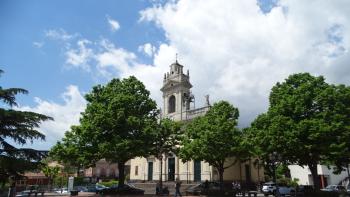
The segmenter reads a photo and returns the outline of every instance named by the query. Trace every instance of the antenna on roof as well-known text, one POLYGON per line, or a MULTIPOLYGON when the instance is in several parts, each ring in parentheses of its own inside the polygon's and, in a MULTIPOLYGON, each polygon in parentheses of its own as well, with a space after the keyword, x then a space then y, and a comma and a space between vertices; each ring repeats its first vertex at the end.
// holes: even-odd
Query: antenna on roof
POLYGON ((178 60, 178 53, 176 53, 176 63, 178 63, 177 58, 178 60))

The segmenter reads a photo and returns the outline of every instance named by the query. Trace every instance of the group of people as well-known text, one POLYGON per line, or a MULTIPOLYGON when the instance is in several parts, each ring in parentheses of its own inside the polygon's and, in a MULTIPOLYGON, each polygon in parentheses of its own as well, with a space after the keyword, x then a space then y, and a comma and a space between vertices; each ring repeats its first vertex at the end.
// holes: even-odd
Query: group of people
POLYGON ((239 182, 237 181, 238 182, 234 181, 232 183, 232 188, 235 193, 240 193, 241 191, 241 186, 239 182))
MULTIPOLYGON (((169 195, 169 192, 168 187, 162 187, 161 189, 159 182, 158 182, 156 186, 156 195, 169 195)), ((177 179, 175 183, 175 197, 179 196, 182 197, 180 190, 181 188, 181 181, 180 181, 177 179)))

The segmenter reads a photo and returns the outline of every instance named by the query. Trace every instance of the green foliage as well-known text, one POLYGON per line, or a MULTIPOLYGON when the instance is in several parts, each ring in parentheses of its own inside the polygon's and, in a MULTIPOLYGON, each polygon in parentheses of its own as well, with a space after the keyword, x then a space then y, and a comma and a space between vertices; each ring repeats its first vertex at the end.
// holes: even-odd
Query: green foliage
POLYGON ((53 179, 55 176, 56 178, 60 170, 60 168, 56 166, 55 167, 47 166, 47 165, 43 167, 42 170, 42 171, 45 175, 47 177, 50 179, 53 179))
POLYGON ((46 165, 41 169, 45 176, 48 177, 49 183, 49 187, 52 187, 53 183, 53 181, 58 175, 60 171, 60 168, 56 166, 50 166, 46 165))
POLYGON ((82 132, 83 127, 79 125, 80 126, 72 126, 70 131, 67 131, 63 139, 55 144, 51 149, 49 153, 50 157, 55 160, 60 162, 60 163, 64 164, 66 172, 70 174, 77 172, 81 169, 85 167, 91 166, 93 162, 97 161, 97 157, 95 155, 95 149, 88 144, 89 139, 84 139, 82 132), (72 173, 72 167, 74 171, 72 173))
MULTIPOLYGON (((52 185, 56 188, 60 188, 67 187, 68 185, 68 177, 64 175, 59 175, 53 178, 53 183, 52 185)), ((74 178, 74 184, 76 184, 76 180, 74 178)))
POLYGON ((82 114, 80 121, 80 125, 76 127, 72 127, 70 131, 66 133, 65 138, 52 149, 52 155, 62 161, 67 162, 71 161, 65 159, 66 156, 75 159, 73 165, 93 166, 97 160, 104 158, 109 161, 118 163, 119 173, 119 181, 120 185, 124 184, 125 179, 124 174, 125 162, 137 156, 146 156, 150 154, 152 145, 152 134, 147 130, 155 123, 157 114, 156 103, 149 97, 150 93, 140 81, 132 76, 122 80, 118 79, 114 79, 104 86, 100 85, 93 87, 92 91, 85 96, 88 103, 86 109, 82 114))
POLYGON ((285 164, 292 163, 298 164, 302 166, 306 165, 310 168, 317 189, 319 185, 319 181, 317 175, 317 164, 324 162, 330 162, 335 161, 343 147, 342 142, 347 141, 349 135, 350 89, 342 85, 337 86, 327 84, 323 77, 314 77, 307 73, 290 75, 283 83, 277 83, 272 89, 270 96, 270 106, 267 112, 258 116, 251 126, 250 131, 255 135, 254 142, 257 146, 259 156, 263 158, 267 163, 271 163, 270 155, 276 151, 278 155, 277 161, 285 164))
POLYGON ((179 155, 184 161, 193 160, 203 160, 207 162, 218 170, 221 183, 223 180, 223 173, 225 169, 231 166, 236 162, 240 160, 243 161, 250 157, 250 153, 245 142, 243 134, 237 127, 239 114, 238 109, 234 107, 226 101, 221 101, 215 104, 210 109, 205 116, 196 118, 187 125, 184 137, 182 141, 182 146, 180 149, 179 155), (227 158, 234 158, 234 162, 224 166, 227 161, 227 158))
POLYGON ((79 186, 86 185, 89 183, 84 180, 84 177, 81 176, 79 177, 74 177, 74 186, 79 186))
POLYGON ((288 186, 293 187, 297 187, 298 185, 298 183, 299 179, 295 178, 293 179, 285 177, 279 177, 276 182, 277 182, 278 185, 288 186))
MULTIPOLYGON (((17 106, 15 96, 20 93, 27 94, 29 91, 19 88, 15 88, 3 89, 0 85, 0 100, 11 107, 9 108, 0 108, 0 182, 5 183, 11 175, 14 178, 21 176, 24 171, 29 170, 37 169, 40 161, 46 154, 42 152, 27 148, 18 148, 6 141, 10 140, 19 145, 24 145, 37 139, 44 140, 45 136, 37 130, 41 122, 48 120, 52 120, 52 118, 44 115, 32 112, 20 111, 11 109, 12 106, 17 106)), ((1 69, 0 73, 4 73, 1 69)))
POLYGON ((181 123, 173 121, 169 119, 163 119, 158 122, 159 123, 153 122, 156 124, 149 127, 152 137, 152 141, 153 141, 151 153, 157 157, 158 158, 159 158, 164 154, 166 154, 172 152, 177 152, 177 148, 180 142, 182 133, 181 128, 181 123))
POLYGON ((116 180, 110 180, 110 181, 97 183, 99 184, 107 187, 111 187, 117 185, 118 185, 118 181, 116 180))

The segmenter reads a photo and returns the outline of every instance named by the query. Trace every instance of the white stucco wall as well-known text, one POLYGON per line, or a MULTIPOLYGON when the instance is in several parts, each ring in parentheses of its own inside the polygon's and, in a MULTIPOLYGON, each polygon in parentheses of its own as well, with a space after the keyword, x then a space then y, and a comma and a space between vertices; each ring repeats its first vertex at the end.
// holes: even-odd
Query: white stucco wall
MULTIPOLYGON (((300 180, 299 181, 298 184, 303 185, 313 185, 313 183, 310 170, 307 166, 302 167, 298 165, 289 165, 288 167, 290 170, 291 175, 292 179, 296 178, 300 180)), ((322 165, 318 165, 317 170, 318 168, 318 174, 323 176, 327 179, 328 185, 334 184, 336 185, 338 184, 347 177, 347 172, 345 171, 339 174, 334 174, 332 168, 334 167, 330 167, 330 169, 326 166, 322 165)))

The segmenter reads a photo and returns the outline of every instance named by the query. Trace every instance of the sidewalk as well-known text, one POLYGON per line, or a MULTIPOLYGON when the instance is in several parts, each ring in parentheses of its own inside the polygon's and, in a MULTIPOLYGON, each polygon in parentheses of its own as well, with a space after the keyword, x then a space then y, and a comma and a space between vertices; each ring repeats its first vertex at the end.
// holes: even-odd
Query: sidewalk
MULTIPOLYGON (((106 197, 118 196, 127 197, 161 197, 153 194, 146 194, 144 195, 128 195, 130 196, 124 195, 106 195, 106 197)), ((101 197, 102 195, 97 194, 90 192, 79 192, 78 197, 101 197)), ((63 197, 70 197, 69 195, 65 194, 49 193, 45 193, 44 197, 45 196, 47 196, 54 197, 52 196, 63 197)), ((207 197, 205 196, 189 196, 183 195, 183 197, 207 197)), ((262 197, 265 195, 261 194, 258 194, 258 197, 262 197)), ((242 197, 241 195, 237 195, 237 197, 242 197)), ((174 195, 169 195, 169 197, 171 197, 174 195)), ((245 195, 246 197, 249 195, 245 195)), ((164 197, 166 197, 165 195, 164 197)))

